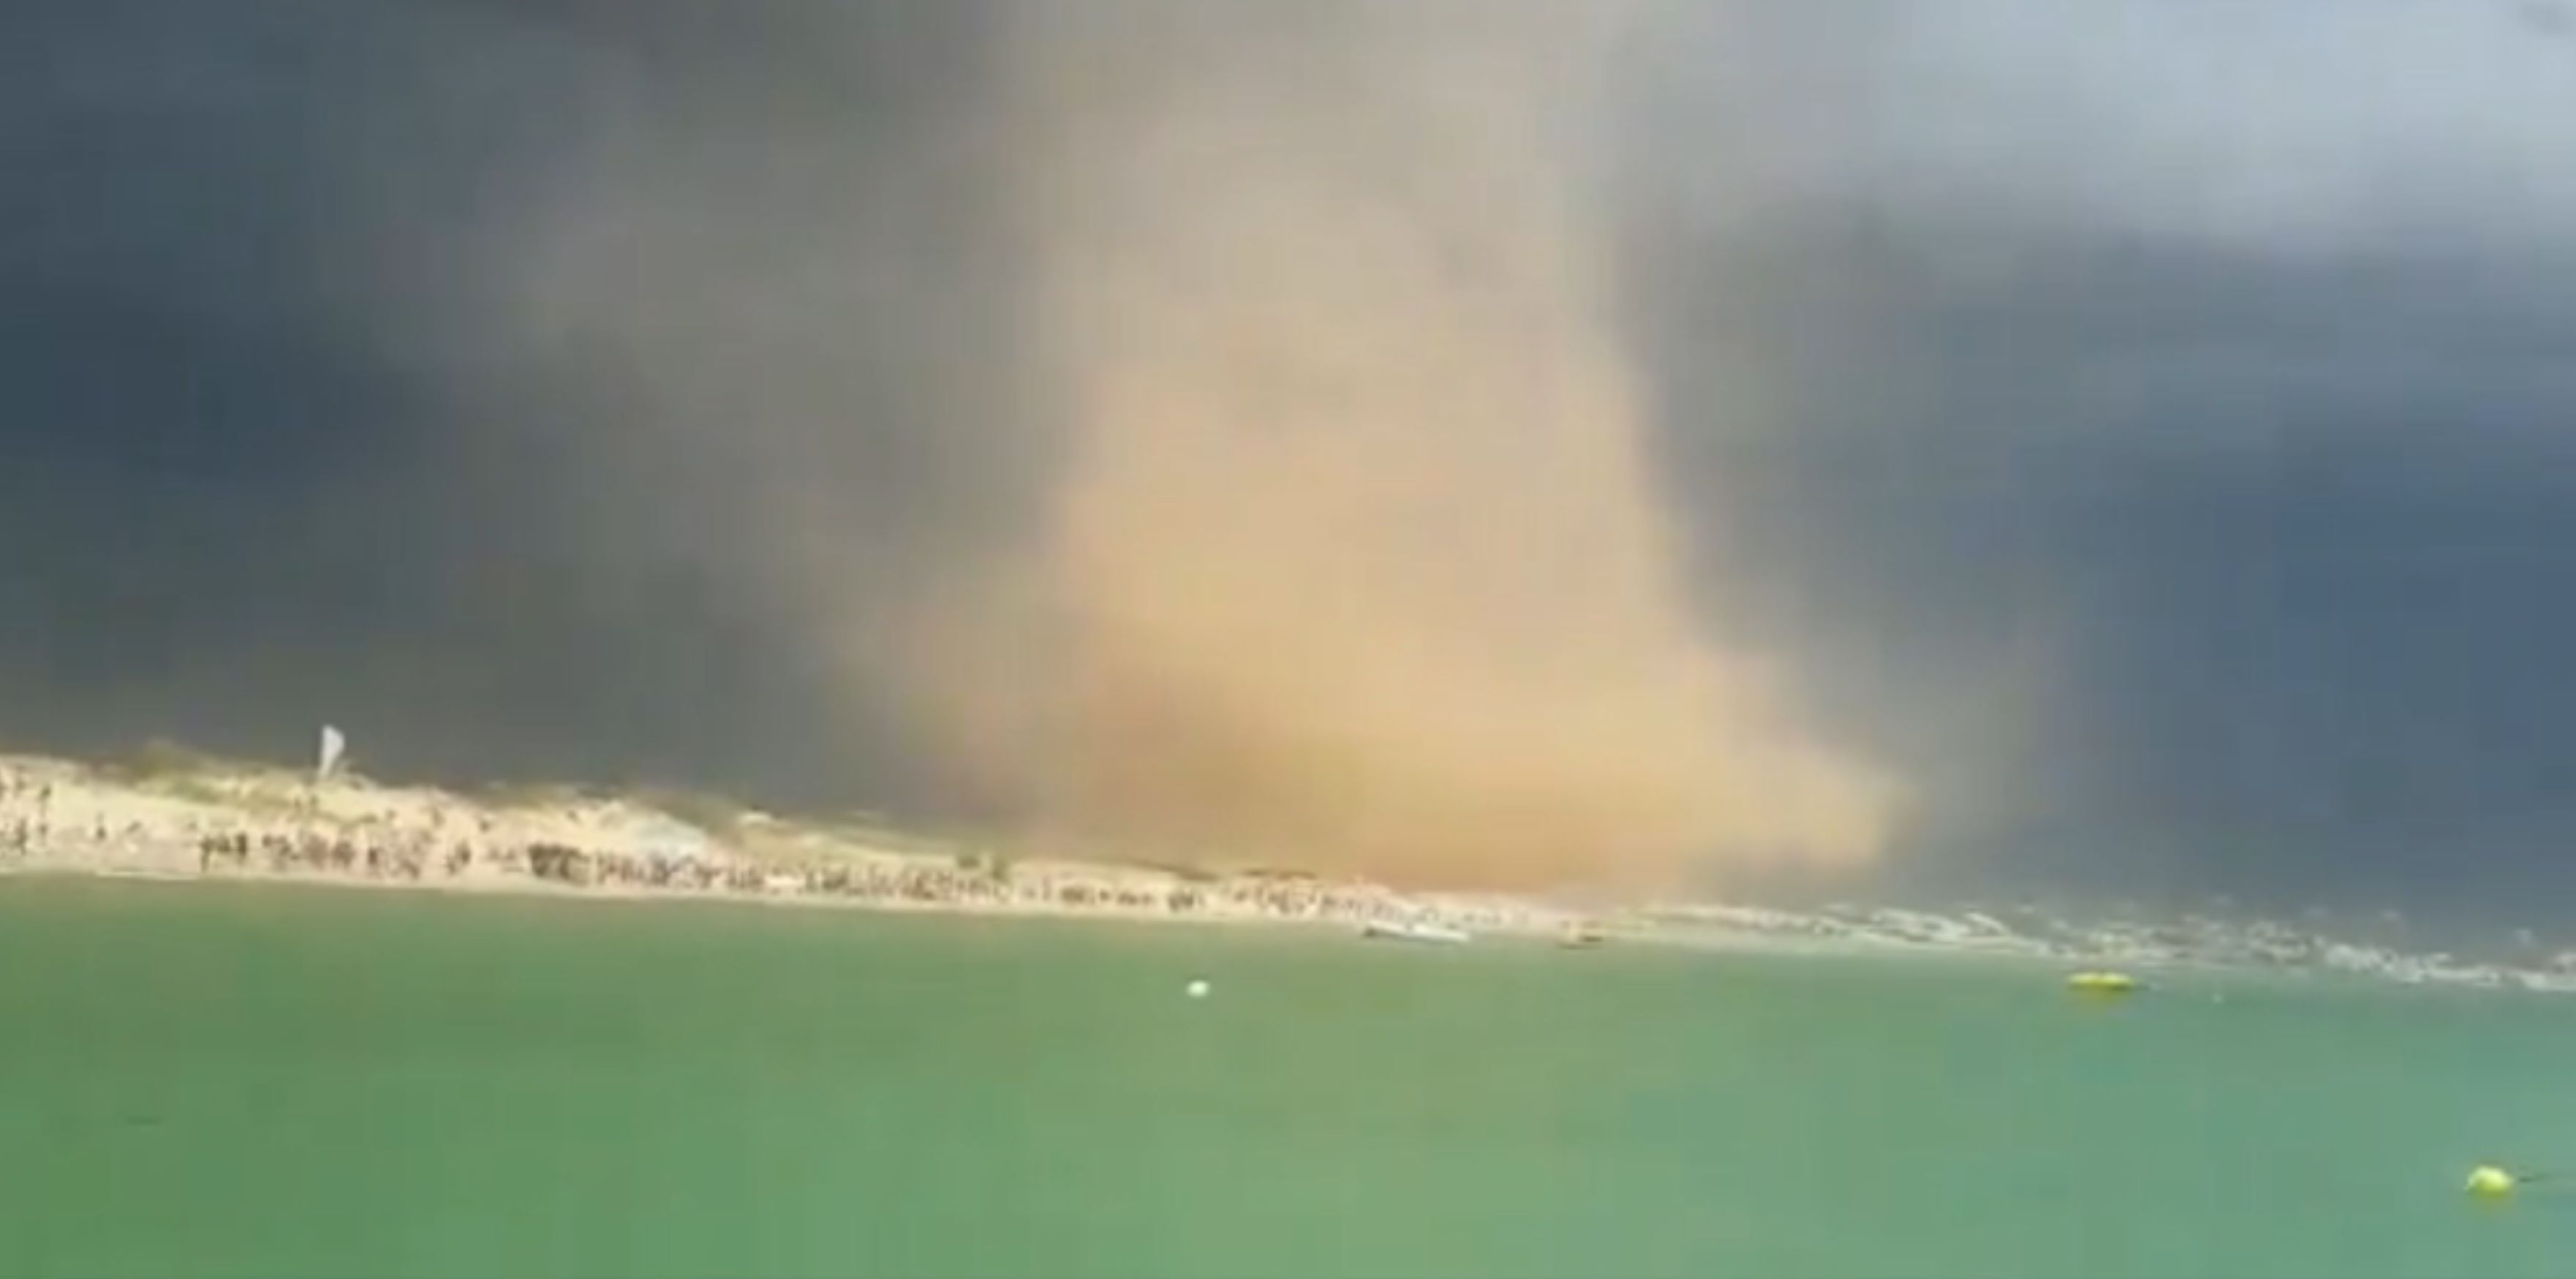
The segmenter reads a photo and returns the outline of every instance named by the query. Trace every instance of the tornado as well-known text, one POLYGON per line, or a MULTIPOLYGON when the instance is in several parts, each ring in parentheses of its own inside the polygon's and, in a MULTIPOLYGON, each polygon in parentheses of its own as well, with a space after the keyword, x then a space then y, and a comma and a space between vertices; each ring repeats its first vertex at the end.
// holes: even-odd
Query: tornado
POLYGON ((1261 862, 1412 885, 1503 888, 1669 880, 1760 862, 1864 863, 1887 843, 1901 791, 1893 778, 1828 742, 1797 708, 1793 657, 1731 648, 1723 593, 1688 590, 1674 503, 1654 471, 1650 422, 1606 285, 1611 244, 1589 172, 1602 78, 1613 69, 1626 6, 1600 3, 1157 4, 1112 2, 1017 10, 1003 37, 999 146, 1025 278, 1019 322, 1062 457, 1019 539, 958 566, 922 601, 896 673, 926 748, 1045 836, 1207 862, 1261 862))

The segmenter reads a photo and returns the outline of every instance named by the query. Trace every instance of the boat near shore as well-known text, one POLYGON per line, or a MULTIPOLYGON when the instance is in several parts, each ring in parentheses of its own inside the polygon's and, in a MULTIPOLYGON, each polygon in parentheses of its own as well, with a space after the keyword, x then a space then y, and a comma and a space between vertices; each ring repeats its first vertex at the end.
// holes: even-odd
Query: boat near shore
POLYGON ((1366 939, 1454 945, 1468 943, 1472 938, 1465 931, 1424 920, 1369 920, 1362 925, 1361 936, 1366 939))

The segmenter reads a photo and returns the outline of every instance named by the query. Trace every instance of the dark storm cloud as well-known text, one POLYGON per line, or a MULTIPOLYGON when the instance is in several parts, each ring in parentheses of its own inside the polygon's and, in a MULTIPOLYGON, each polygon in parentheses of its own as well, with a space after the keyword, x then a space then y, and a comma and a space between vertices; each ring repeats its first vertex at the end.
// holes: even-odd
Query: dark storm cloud
MULTIPOLYGON (((0 588, 0 723, 16 742, 96 750, 159 732, 270 755, 300 750, 324 718, 344 724, 378 767, 459 775, 691 776, 778 792, 842 797, 850 770, 825 757, 875 746, 815 706, 809 656, 739 588, 738 506, 758 495, 645 470, 591 444, 635 411, 620 380, 550 351, 480 342, 515 286, 490 242, 514 234, 556 169, 621 145, 626 162, 688 164, 695 177, 777 186, 795 178, 778 156, 746 154, 723 176, 698 161, 707 150, 793 125, 834 132, 847 173, 902 147, 972 60, 967 6, 881 6, 848 18, 805 6, 81 2, 11 6, 0 22, 0 150, 12 177, 0 210, 0 519, 8 563, 0 588)), ((928 378, 904 375, 869 402, 884 428, 849 445, 859 495, 933 501, 940 406, 928 378)), ((740 322, 720 278, 670 309, 740 322)), ((717 229, 753 255, 785 252, 741 220, 717 229)), ((951 249, 920 268, 930 281, 972 255, 951 249)), ((860 247, 896 252, 900 233, 861 237, 860 247)), ((830 359, 866 365, 865 347, 830 359)))
POLYGON ((1813 678, 1935 784, 1949 808, 1914 867, 2255 890, 2496 898, 2558 877, 2576 720, 2556 659, 2576 631, 2576 139, 2576 61, 2500 9, 2297 5, 2039 6, 1991 3, 1703 21, 1642 83, 1647 136, 1628 177, 1641 331, 1663 372, 1679 472, 1715 495, 1728 553, 1770 597, 1754 615, 1814 656, 1813 678), (1739 386, 1758 392, 1754 421, 1693 422, 1739 386), (1671 160, 1687 138, 1703 161, 1671 160))
MULTIPOLYGON (((2549 881, 2576 826, 2576 685, 2558 676, 2576 628, 2576 53, 2545 5, 2035 3, 1666 5, 1646 14, 1606 148, 1629 335, 1648 371, 1665 489, 1687 513, 1725 630, 1780 658, 1830 728, 1868 742, 1924 795, 1926 820, 1901 868, 2266 890, 2502 894, 2549 881)), ((912 586, 930 557, 1015 519, 1044 460, 1023 390, 1003 154, 985 127, 991 13, 969 4, 100 3, 10 5, 0 29, 0 536, 0 733, 49 745, 109 745, 160 730, 278 752, 335 717, 384 765, 460 773, 682 774, 784 794, 884 802, 920 798, 888 724, 822 698, 832 657, 768 581, 775 542, 814 521, 861 605, 912 586), (841 483, 833 510, 777 476, 778 458, 841 483), (734 354, 643 367, 680 349, 734 354)))

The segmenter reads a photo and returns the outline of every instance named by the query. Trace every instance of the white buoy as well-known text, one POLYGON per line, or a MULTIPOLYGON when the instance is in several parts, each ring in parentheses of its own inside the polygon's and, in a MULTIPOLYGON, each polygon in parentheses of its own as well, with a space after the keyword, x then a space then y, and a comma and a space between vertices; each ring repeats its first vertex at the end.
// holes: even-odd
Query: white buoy
POLYGON ((1211 993, 1211 984, 1206 979, 1192 979, 1184 989, 1188 997, 1195 999, 1204 999, 1211 993))

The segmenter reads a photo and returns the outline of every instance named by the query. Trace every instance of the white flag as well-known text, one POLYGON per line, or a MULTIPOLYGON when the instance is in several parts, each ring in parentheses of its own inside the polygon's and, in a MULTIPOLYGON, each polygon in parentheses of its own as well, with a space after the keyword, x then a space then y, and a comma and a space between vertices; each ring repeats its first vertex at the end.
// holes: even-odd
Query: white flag
POLYGON ((326 725, 321 728, 319 760, 317 770, 317 780, 327 780, 335 773, 345 753, 346 742, 344 736, 336 727, 326 725))

